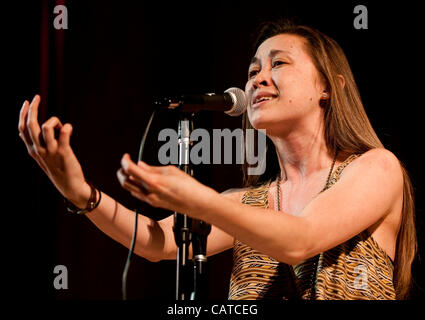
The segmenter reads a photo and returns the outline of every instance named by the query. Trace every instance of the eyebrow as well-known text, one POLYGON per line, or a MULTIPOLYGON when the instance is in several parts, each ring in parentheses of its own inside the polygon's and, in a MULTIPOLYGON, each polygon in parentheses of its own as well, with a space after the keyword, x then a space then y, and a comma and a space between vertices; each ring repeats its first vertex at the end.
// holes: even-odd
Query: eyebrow
MULTIPOLYGON (((290 55, 289 51, 285 50, 272 49, 269 53, 269 58, 273 58, 274 57, 278 54, 283 53, 290 55)), ((254 64, 258 64, 260 60, 258 57, 255 56, 251 59, 250 64, 250 65, 254 64)))

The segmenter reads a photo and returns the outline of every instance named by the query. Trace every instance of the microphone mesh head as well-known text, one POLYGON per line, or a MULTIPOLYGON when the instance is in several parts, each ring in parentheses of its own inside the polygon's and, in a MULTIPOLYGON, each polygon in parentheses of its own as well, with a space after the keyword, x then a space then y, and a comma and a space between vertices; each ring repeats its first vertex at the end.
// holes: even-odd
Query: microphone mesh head
POLYGON ((235 87, 233 87, 226 90, 225 93, 227 93, 231 96, 233 101, 233 105, 231 109, 227 111, 225 111, 225 113, 231 116, 238 116, 242 114, 246 111, 248 103, 246 96, 243 90, 240 89, 235 87))

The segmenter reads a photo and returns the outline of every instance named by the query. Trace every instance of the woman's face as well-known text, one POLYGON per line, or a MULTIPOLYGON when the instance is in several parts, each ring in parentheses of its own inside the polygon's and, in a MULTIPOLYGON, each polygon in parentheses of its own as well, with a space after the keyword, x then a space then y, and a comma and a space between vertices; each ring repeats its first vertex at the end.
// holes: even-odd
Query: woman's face
POLYGON ((316 115, 320 110, 319 102, 326 87, 315 67, 311 58, 306 52, 303 38, 295 35, 281 34, 265 40, 259 47, 249 67, 248 76, 245 92, 249 101, 248 116, 253 127, 257 129, 265 129, 276 133, 293 128, 293 126, 306 121, 316 115))

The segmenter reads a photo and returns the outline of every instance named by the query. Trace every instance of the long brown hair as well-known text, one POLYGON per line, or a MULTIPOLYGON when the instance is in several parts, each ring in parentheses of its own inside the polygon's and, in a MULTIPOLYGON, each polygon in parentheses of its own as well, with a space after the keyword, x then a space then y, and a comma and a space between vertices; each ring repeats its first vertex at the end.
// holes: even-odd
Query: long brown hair
MULTIPOLYGON (((261 24, 254 47, 255 51, 264 40, 279 34, 289 34, 301 36, 305 41, 305 47, 312 59, 318 72, 327 83, 327 89, 331 96, 326 105, 321 105, 324 109, 324 133, 326 143, 329 153, 333 154, 339 150, 350 154, 354 153, 361 154, 373 148, 384 148, 373 128, 367 116, 356 84, 350 67, 343 51, 336 41, 317 30, 311 27, 296 24, 288 20, 275 21, 261 24), (341 86, 337 75, 342 75, 345 81, 345 85, 341 86)), ((397 239, 393 279, 398 299, 407 299, 411 287, 412 279, 411 266, 416 255, 417 245, 415 222, 415 213, 413 189, 411 181, 404 165, 400 162, 404 179, 402 217, 397 239)), ((279 169, 276 152, 273 143, 267 137, 266 153, 263 159, 266 163, 266 171, 260 176, 246 174, 249 164, 243 163, 244 182, 245 186, 257 185, 277 176, 279 169)), ((245 112, 243 119, 243 129, 253 128, 245 112)), ((258 149, 256 145, 247 147, 258 149)))

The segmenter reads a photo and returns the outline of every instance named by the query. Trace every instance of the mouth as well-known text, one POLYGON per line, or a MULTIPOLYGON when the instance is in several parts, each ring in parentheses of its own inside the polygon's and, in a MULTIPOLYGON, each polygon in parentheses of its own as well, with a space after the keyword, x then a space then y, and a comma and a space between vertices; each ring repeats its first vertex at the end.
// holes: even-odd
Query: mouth
POLYGON ((275 95, 271 95, 267 96, 263 96, 255 98, 252 104, 252 107, 255 108, 259 107, 273 100, 278 96, 275 95))

